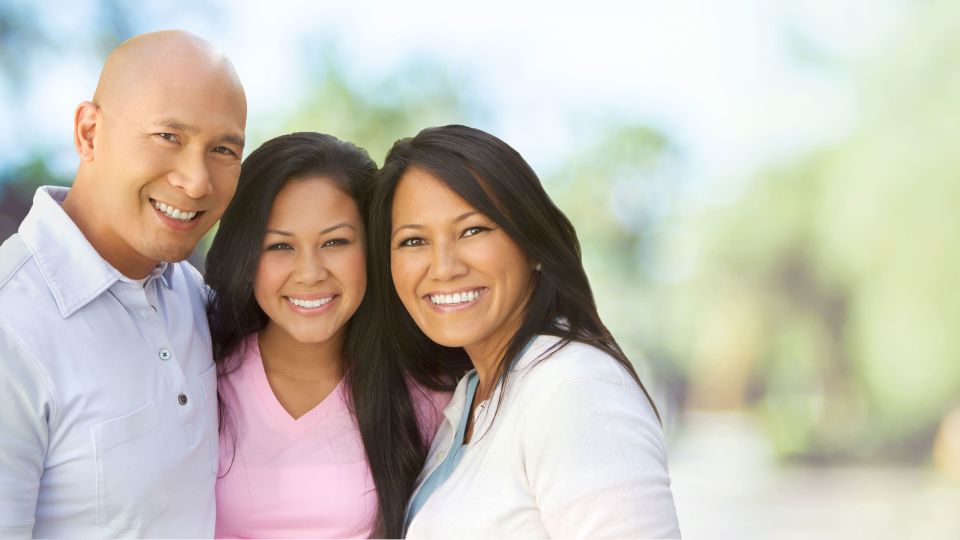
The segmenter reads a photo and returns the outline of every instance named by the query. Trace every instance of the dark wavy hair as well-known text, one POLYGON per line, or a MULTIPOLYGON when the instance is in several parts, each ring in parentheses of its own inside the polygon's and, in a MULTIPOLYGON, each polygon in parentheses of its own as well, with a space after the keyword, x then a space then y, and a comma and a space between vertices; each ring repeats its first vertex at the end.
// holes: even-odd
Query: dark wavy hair
POLYGON ((440 374, 462 371, 466 355, 462 348, 449 348, 433 343, 417 326, 402 304, 391 280, 390 249, 392 204, 397 185, 408 170, 418 168, 429 173, 504 230, 530 260, 540 264, 520 327, 498 359, 495 377, 499 382, 506 379, 524 347, 532 337, 541 334, 557 336, 561 340, 537 360, 543 361, 570 342, 582 342, 600 349, 624 366, 640 386, 659 419, 657 408, 622 349, 600 319, 581 259, 580 245, 573 225, 549 197, 536 174, 519 153, 498 138, 480 130, 460 125, 426 128, 414 137, 398 140, 387 155, 372 205, 369 230, 372 275, 367 280, 378 303, 377 312, 383 318, 382 327, 392 345, 390 352, 420 380, 428 381, 440 374))
MULTIPOLYGON (((319 177, 330 180, 355 202, 363 220, 368 218, 370 201, 378 173, 376 165, 362 148, 328 135, 306 132, 285 135, 269 140, 249 155, 242 165, 236 193, 224 214, 206 259, 205 278, 209 288, 207 309, 218 376, 224 376, 238 367, 227 363, 248 335, 264 328, 269 320, 254 298, 253 280, 262 250, 262 243, 274 199, 287 183, 319 177)), ((402 532, 405 507, 426 457, 426 445, 421 436, 405 375, 400 364, 366 354, 366 343, 377 335, 374 325, 370 288, 348 324, 341 370, 345 375, 351 408, 357 422, 377 493, 378 509, 373 537, 398 537, 402 532)), ((220 398, 221 436, 236 436, 232 419, 220 398)))

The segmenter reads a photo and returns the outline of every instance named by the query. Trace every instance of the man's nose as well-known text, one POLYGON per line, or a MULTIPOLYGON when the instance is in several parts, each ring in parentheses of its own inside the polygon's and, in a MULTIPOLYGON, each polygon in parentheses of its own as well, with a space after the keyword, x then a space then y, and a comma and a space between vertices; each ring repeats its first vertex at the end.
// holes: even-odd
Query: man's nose
POLYGON ((193 199, 199 199, 211 194, 213 190, 206 153, 194 152, 184 152, 175 170, 170 173, 169 178, 170 184, 180 189, 193 199))

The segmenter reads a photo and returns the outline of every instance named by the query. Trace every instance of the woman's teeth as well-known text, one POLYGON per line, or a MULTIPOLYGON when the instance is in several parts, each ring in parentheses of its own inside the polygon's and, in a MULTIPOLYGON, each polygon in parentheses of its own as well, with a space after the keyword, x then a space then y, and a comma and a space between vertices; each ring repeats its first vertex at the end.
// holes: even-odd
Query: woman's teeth
POLYGON ((432 303, 439 305, 446 305, 464 303, 473 301, 480 296, 480 290, 474 290, 460 293, 432 295, 429 297, 432 303))
POLYGON ((312 300, 307 300, 289 297, 288 296, 288 300, 293 304, 299 307, 308 309, 317 308, 331 301, 333 296, 324 298, 312 300))

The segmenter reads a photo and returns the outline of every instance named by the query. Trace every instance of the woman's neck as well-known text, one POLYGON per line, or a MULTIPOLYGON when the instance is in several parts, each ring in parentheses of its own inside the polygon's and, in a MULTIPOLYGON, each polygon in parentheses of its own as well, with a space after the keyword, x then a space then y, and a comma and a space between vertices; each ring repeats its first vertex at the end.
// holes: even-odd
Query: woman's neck
POLYGON ((298 341, 286 332, 270 323, 259 334, 259 346, 265 370, 268 374, 279 373, 289 378, 305 381, 338 380, 343 376, 343 357, 344 335, 342 331, 321 343, 305 343, 298 341))

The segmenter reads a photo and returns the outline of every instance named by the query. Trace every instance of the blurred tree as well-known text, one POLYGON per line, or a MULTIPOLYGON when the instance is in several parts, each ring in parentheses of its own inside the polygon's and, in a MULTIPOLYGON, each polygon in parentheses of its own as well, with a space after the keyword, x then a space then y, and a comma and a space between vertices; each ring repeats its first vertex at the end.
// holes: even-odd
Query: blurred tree
POLYGON ((760 174, 737 204, 688 217, 699 226, 702 260, 695 278, 683 289, 674 291, 685 307, 683 337, 672 344, 676 354, 691 354, 692 403, 712 407, 759 406, 782 456, 813 458, 883 457, 927 461, 938 424, 960 400, 960 296, 953 282, 960 271, 960 155, 953 147, 960 104, 960 76, 954 68, 960 44, 960 10, 954 2, 915 3, 900 40, 859 75, 862 120, 846 143, 760 174))
MULTIPOLYGON (((128 14, 117 3, 105 1, 89 2, 100 23, 88 31, 82 41, 66 40, 43 22, 43 3, 20 1, 0 2, 0 92, 16 100, 35 90, 30 85, 30 68, 38 59, 66 51, 83 56, 104 57, 113 47, 131 34, 128 14)), ((68 185, 71 180, 54 174, 48 165, 53 157, 53 145, 39 144, 26 149, 21 160, 14 162, 0 162, 0 242, 14 233, 29 209, 36 187, 47 184, 68 185)))
POLYGON ((334 53, 336 47, 328 46, 318 50, 305 46, 304 62, 308 65, 308 82, 310 89, 305 98, 269 137, 296 131, 318 131, 328 133, 366 148, 376 163, 382 163, 387 151, 397 139, 413 136, 426 127, 455 123, 472 124, 484 115, 482 104, 469 98, 464 91, 471 86, 469 80, 455 80, 449 70, 426 60, 422 60, 403 67, 372 84, 362 85, 349 79, 346 70, 334 53))
POLYGON ((658 285, 655 278, 658 264, 655 246, 661 241, 664 219, 671 214, 682 183, 683 157, 678 148, 660 131, 642 124, 607 119, 598 123, 594 144, 588 144, 543 179, 553 199, 575 225, 582 247, 584 263, 603 320, 634 363, 664 412, 671 416, 678 411, 686 389, 683 363, 662 346, 656 299, 658 285))

